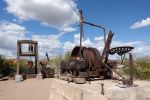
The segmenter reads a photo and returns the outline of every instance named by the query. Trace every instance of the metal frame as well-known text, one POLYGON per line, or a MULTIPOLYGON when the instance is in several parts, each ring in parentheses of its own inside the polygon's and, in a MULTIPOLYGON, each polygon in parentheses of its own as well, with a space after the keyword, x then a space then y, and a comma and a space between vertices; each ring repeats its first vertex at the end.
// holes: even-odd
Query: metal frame
MULTIPOLYGON (((82 42, 83 28, 84 23, 85 24, 99 28, 103 30, 104 34, 104 47, 105 45, 104 50, 102 54, 102 58, 103 58, 104 54, 105 56, 106 49, 105 51, 106 47, 105 49, 106 45, 106 41, 107 43, 106 38, 106 32, 105 28, 101 25, 97 25, 89 22, 84 21, 83 13, 82 10, 79 10, 79 14, 80 22, 79 20, 80 26, 80 61, 81 59, 81 54, 82 42)), ((104 59, 102 59, 102 60, 103 60, 104 59)))

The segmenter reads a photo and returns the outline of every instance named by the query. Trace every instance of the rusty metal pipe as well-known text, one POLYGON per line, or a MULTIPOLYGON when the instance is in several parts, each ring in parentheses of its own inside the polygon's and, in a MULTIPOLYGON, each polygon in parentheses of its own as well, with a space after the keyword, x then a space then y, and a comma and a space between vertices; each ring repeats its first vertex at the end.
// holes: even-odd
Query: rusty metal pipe
POLYGON ((133 60, 132 55, 133 54, 129 53, 129 86, 133 85, 133 60))
POLYGON ((81 59, 81 53, 82 41, 83 27, 84 23, 85 24, 97 27, 103 29, 104 35, 104 47, 106 44, 106 32, 105 28, 101 25, 98 25, 84 21, 83 13, 82 10, 79 10, 79 15, 80 19, 79 24, 80 22, 80 61, 81 59))
POLYGON ((106 35, 105 28, 102 26, 91 23, 87 22, 84 21, 84 23, 89 25, 97 27, 103 29, 104 35, 104 46, 106 43, 106 35))
POLYGON ((124 80, 126 80, 126 78, 114 69, 111 68, 105 64, 105 67, 116 73, 118 75, 124 80))

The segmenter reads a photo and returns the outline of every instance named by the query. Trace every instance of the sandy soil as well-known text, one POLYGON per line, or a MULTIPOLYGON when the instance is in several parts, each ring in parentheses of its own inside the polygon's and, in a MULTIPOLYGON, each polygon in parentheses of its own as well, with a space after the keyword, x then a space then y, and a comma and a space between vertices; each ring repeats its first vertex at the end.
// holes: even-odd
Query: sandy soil
POLYGON ((25 80, 21 82, 15 82, 14 80, 0 81, 0 100, 48 100, 49 98, 50 89, 50 85, 51 79, 45 79, 41 80, 35 79, 28 79, 26 80, 25 80))
MULTIPOLYGON (((100 93, 101 91, 101 83, 102 83, 106 84, 104 85, 105 93, 108 94, 107 92, 109 92, 111 90, 124 90, 129 88, 118 88, 120 87, 116 86, 117 84, 117 83, 111 80, 97 81, 91 81, 91 84, 88 83, 88 82, 85 84, 81 84, 69 83, 66 81, 61 80, 57 79, 52 79, 48 78, 50 79, 42 79, 44 80, 36 79, 28 79, 21 82, 16 82, 13 80, 0 81, 0 100, 49 100, 49 96, 51 92, 52 93, 53 90, 50 90, 52 86, 53 87, 58 88, 58 90, 63 86, 55 83, 58 83, 63 84, 70 85, 70 86, 85 90, 86 91, 92 91, 100 93)), ((148 87, 150 86, 150 82, 148 81, 135 81, 134 84, 138 86, 137 87, 136 91, 139 88, 140 91, 142 88, 147 86, 148 87)), ((148 91, 143 94, 149 95, 150 91, 145 89, 141 91, 148 91)), ((131 89, 135 87, 132 87, 128 89, 131 89)), ((64 89, 66 89, 65 86, 64 89)), ((148 99, 147 99, 145 100, 150 100, 148 99)))

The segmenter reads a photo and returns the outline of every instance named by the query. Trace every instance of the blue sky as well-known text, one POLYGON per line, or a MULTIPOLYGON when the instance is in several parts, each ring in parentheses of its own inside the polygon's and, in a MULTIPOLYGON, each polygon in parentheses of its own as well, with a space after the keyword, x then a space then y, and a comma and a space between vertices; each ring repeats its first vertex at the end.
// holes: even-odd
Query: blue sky
POLYGON ((150 32, 150 28, 148 27, 144 27, 139 29, 133 30, 132 31, 129 27, 134 23, 143 19, 145 19, 150 16, 149 10, 150 8, 149 3, 150 5, 150 1, 148 0, 96 0, 94 1, 88 0, 85 2, 82 1, 84 0, 81 0, 77 3, 79 4, 78 7, 84 11, 86 19, 90 22, 94 22, 98 24, 102 24, 102 25, 106 26, 106 29, 111 30, 117 35, 117 39, 125 41, 138 40, 136 39, 141 40, 139 39, 150 37, 149 30, 150 32))
MULTIPOLYGON (((39 43, 39 51, 41 58, 45 53, 46 51, 51 55, 63 53, 67 50, 71 50, 75 45, 79 45, 79 35, 78 16, 77 12, 79 9, 83 10, 84 18, 85 21, 97 24, 102 25, 106 28, 107 34, 111 29, 113 33, 115 33, 112 44, 112 47, 119 46, 125 46, 127 45, 135 47, 135 50, 133 51, 134 55, 145 56, 149 56, 150 52, 150 15, 149 11, 150 7, 150 0, 41 0, 1 0, 0 3, 0 44, 1 42, 0 50, 1 54, 5 55, 9 57, 15 57, 16 53, 16 41, 19 39, 28 39, 37 40, 39 43)), ((84 27, 84 31, 83 46, 92 46, 99 49, 101 53, 103 46, 103 31, 96 28, 85 25, 84 27)))

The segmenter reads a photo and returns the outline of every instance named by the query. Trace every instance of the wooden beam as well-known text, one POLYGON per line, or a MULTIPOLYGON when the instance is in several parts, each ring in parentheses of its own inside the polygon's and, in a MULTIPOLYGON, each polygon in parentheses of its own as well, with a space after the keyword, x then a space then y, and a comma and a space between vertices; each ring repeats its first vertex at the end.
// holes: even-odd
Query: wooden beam
POLYGON ((19 66, 20 68, 19 57, 22 56, 34 56, 35 58, 35 74, 39 73, 38 72, 38 68, 39 64, 38 63, 39 59, 38 54, 38 42, 37 41, 29 40, 18 40, 17 43, 17 66, 16 67, 17 73, 15 74, 19 75, 19 66), (22 49, 21 45, 23 44, 33 44, 34 46, 33 45, 34 49, 33 47, 33 52, 23 52, 22 54, 21 49, 22 49))
POLYGON ((129 84, 130 86, 133 85, 133 58, 131 53, 129 53, 129 84))
POLYGON ((21 43, 17 42, 17 63, 16 70, 16 74, 19 75, 19 65, 20 67, 19 60, 20 48, 20 44, 21 43))
POLYGON ((18 40, 19 43, 22 43, 31 44, 29 43, 33 44, 37 44, 37 41, 29 40, 18 40))

